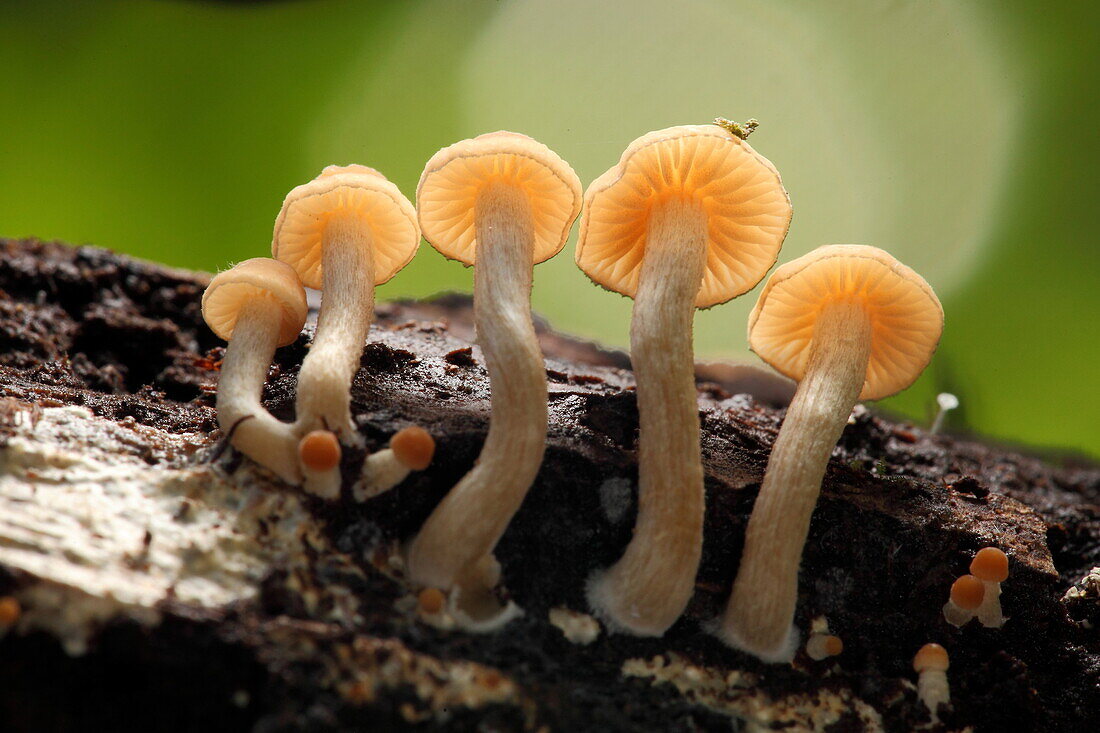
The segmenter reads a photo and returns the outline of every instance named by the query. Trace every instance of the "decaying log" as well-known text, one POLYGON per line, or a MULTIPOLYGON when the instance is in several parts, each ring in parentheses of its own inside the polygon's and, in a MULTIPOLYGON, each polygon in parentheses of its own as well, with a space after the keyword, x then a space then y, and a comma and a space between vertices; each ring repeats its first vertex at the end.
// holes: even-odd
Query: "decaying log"
MULTIPOLYGON (((609 635, 585 612, 584 579, 614 561, 629 539, 635 508, 637 414, 627 357, 540 328, 550 384, 550 442, 539 478, 498 548, 504 592, 524 613, 495 635, 473 635, 450 628, 446 612, 425 618, 402 574, 401 546, 476 457, 488 425, 488 382, 464 297, 382 305, 354 385, 353 414, 371 450, 405 425, 423 425, 439 442, 435 462, 390 492, 359 505, 350 496, 329 504, 302 495, 228 449, 213 416, 220 344, 202 323, 198 304, 206 276, 139 263, 104 250, 0 239, 0 596, 16 598, 23 611, 0 642, 0 730, 85 730, 716 730, 743 729, 910 730, 931 723, 915 692, 912 655, 926 641, 949 648, 952 705, 939 716, 946 729, 1072 731, 1100 718, 1100 468, 1085 461, 1052 463, 971 440, 935 435, 858 408, 830 464, 803 561, 798 626, 804 630, 823 617, 844 642, 843 655, 817 663, 800 653, 792 665, 765 665, 724 647, 701 629, 719 613, 734 576, 744 530, 790 387, 753 371, 701 366, 699 390, 707 496, 706 539, 696 594, 685 617, 660 640, 609 635), (949 587, 978 548, 991 543, 1009 552, 1012 571, 1001 598, 1008 621, 1002 629, 948 626, 940 613, 949 587)), ((295 379, 311 330, 279 352, 265 390, 265 403, 281 419, 292 418, 295 379)), ((349 449, 342 465, 349 487, 365 454, 349 449)))

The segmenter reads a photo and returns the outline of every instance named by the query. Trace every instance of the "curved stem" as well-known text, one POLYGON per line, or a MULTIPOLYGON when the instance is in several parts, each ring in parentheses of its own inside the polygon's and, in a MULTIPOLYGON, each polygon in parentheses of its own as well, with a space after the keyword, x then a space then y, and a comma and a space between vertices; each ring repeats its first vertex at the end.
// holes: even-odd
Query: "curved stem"
POLYGON ((534 330, 530 310, 533 250, 533 225, 527 195, 503 183, 480 194, 475 209, 477 248, 474 297, 477 338, 485 359, 491 382, 491 419, 489 431, 477 463, 433 511, 409 549, 409 570, 416 582, 450 589, 469 567, 486 561, 537 475, 543 457, 547 428, 547 385, 544 363, 534 330))
POLYGON ((362 502, 386 492, 405 480, 411 472, 410 468, 397 459, 392 448, 386 448, 370 455, 365 459, 361 471, 361 477, 353 487, 353 495, 357 501, 362 502))
POLYGON ((260 400, 271 362, 276 348, 279 326, 278 304, 267 298, 257 298, 243 307, 238 317, 233 337, 227 346, 219 377, 216 405, 219 424, 225 434, 233 433, 229 441, 238 450, 274 472, 289 483, 297 484, 302 481, 297 459, 297 439, 291 426, 276 419, 263 406, 260 400))
POLYGON ((704 271, 707 233, 705 216, 696 204, 672 200, 652 213, 631 324, 631 359, 636 379, 639 420, 639 505, 634 535, 620 561, 590 581, 589 602, 613 624, 638 635, 660 635, 682 614, 693 592, 701 552, 704 505, 703 474, 700 451, 700 429, 694 373, 692 328, 695 306, 704 271))
POLYGON ((797 597, 798 570, 812 514, 817 501, 826 466, 864 384, 871 346, 871 324, 864 310, 856 303, 841 300, 823 308, 816 322, 806 374, 797 389, 772 450, 766 473, 749 522, 739 570, 719 631, 726 642, 766 661, 786 661, 792 656, 797 638, 792 626, 797 597))
POLYGON ((298 375, 296 429, 302 435, 314 429, 326 428, 336 433, 343 442, 358 444, 361 440, 351 419, 350 406, 350 387, 357 370, 373 316, 374 302, 374 273, 370 230, 359 217, 336 217, 327 223, 322 242, 322 301, 315 336, 298 375))

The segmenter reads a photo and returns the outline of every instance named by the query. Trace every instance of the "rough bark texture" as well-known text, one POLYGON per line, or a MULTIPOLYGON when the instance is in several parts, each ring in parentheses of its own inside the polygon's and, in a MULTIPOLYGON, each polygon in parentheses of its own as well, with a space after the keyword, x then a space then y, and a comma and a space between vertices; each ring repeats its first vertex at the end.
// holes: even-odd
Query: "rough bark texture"
MULTIPOLYGON (((821 615, 844 641, 844 654, 819 663, 800 653, 792 665, 765 665, 724 647, 700 628, 720 613, 735 573, 744 530, 783 411, 739 391, 780 398, 785 389, 717 366, 702 371, 699 394, 707 500, 703 563, 688 613, 661 639, 601 634, 585 645, 591 620, 550 611, 562 607, 584 612, 584 580, 620 557, 635 520, 637 412, 626 358, 540 329, 550 385, 550 431, 546 459, 536 482, 498 548, 506 593, 525 613, 496 634, 477 636, 447 629, 447 614, 424 618, 403 578, 399 548, 478 455, 488 423, 488 380, 479 350, 471 345, 471 310, 465 297, 381 306, 355 382, 352 414, 372 450, 405 425, 424 425, 438 440, 436 461, 392 491, 363 504, 308 499, 225 448, 213 410, 220 345, 200 321, 199 298, 206 279, 86 248, 0 239, 0 595, 19 598, 23 615, 0 641, 0 730, 83 730, 712 730, 747 729, 910 730, 930 720, 916 696, 911 656, 927 641, 949 648, 952 706, 939 716, 948 729, 1072 731, 1100 720, 1100 517, 1100 468, 1082 461, 1050 462, 976 442, 926 433, 858 409, 830 462, 803 559, 796 624, 804 631, 821 615), (950 585, 978 548, 991 543, 1009 552, 1012 570, 1001 597, 1008 621, 1002 629, 948 626, 940 613, 950 585)), ((312 330, 276 355, 264 399, 275 415, 292 418, 296 374, 312 330)), ((343 467, 350 480, 364 453, 349 449, 343 467)))

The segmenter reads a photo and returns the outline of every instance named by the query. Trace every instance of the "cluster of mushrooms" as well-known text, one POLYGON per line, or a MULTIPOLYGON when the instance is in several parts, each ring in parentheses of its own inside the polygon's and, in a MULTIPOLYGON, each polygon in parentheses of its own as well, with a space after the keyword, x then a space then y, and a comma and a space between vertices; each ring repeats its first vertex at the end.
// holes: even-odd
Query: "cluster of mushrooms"
MULTIPOLYGON (((362 166, 330 167, 288 195, 273 230, 272 259, 251 259, 215 276, 203 298, 203 314, 215 333, 229 341, 216 398, 219 421, 234 447, 288 481, 324 498, 337 499, 341 490, 340 446, 361 444, 349 410, 349 393, 373 315, 373 287, 395 275, 415 254, 421 235, 444 255, 475 267, 475 327, 491 380, 491 423, 479 460, 440 503, 408 546, 405 560, 413 583, 461 596, 487 613, 501 572, 492 552, 535 479, 543 457, 548 421, 546 371, 529 312, 533 266, 559 253, 580 213, 576 263, 597 284, 635 299, 630 336, 640 422, 638 512, 633 536, 619 561, 588 580, 587 595, 592 608, 614 632, 659 637, 682 615, 693 591, 702 548, 704 489, 692 338, 693 310, 718 305, 752 289, 775 263, 792 219, 791 203, 776 168, 744 141, 750 129, 719 118, 715 124, 673 127, 646 134, 630 144, 617 163, 584 192, 572 168, 549 148, 524 135, 499 131, 456 143, 432 156, 419 182, 415 207, 381 173, 362 166), (323 291, 315 336, 298 378, 296 422, 287 425, 270 415, 259 401, 274 350, 297 339, 307 312, 303 284, 323 291)), ((799 384, 773 449, 748 526, 741 563, 725 613, 711 630, 727 643, 769 662, 791 659, 798 639, 793 627, 800 559, 827 462, 857 401, 882 398, 907 388, 927 365, 940 339, 944 312, 925 280, 880 248, 831 244, 779 267, 768 280, 749 319, 748 339, 753 352, 799 384)), ((433 440, 419 428, 408 428, 365 462, 352 494, 362 500, 390 488, 432 460, 433 440)))

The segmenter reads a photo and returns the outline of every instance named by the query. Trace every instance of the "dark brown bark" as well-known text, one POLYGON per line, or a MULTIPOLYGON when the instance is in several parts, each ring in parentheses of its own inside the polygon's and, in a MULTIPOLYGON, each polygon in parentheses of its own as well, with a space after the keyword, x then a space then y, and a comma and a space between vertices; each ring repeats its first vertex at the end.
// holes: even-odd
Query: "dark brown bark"
MULTIPOLYGON (((941 642, 951 653, 952 708, 940 714, 947 727, 983 730, 1083 730, 1100 719, 1100 577, 1084 580, 1100 562, 1100 468, 1083 461, 1048 461, 970 440, 931 434, 859 409, 831 461, 805 549, 796 622, 803 631, 821 614, 846 645, 837 659, 768 666, 722 646, 700 628, 719 614, 734 576, 744 530, 783 408, 750 398, 746 390, 780 404, 788 388, 753 371, 701 366, 699 392, 707 498, 704 558, 688 613, 661 640, 601 635, 590 645, 571 643, 547 617, 559 606, 584 612, 585 578, 619 557, 633 527, 637 413, 627 357, 539 328, 550 382, 550 434, 546 459, 536 483, 499 546, 504 591, 525 615, 491 636, 440 630, 418 618, 411 592, 401 581, 397 549, 474 460, 485 436, 489 382, 472 331, 468 298, 382 305, 354 385, 353 413, 372 450, 405 425, 423 425, 439 442, 433 466, 366 504, 310 500, 248 465, 224 444, 212 411, 220 344, 202 323, 199 302, 205 276, 160 268, 95 249, 0 239, 0 438, 4 460, 0 497, 23 513, 66 487, 33 465, 44 440, 71 454, 125 452, 127 471, 150 470, 146 496, 162 490, 154 477, 174 471, 239 488, 249 505, 238 509, 223 491, 182 489, 168 518, 198 533, 210 507, 233 519, 233 536, 264 549, 255 592, 222 604, 196 603, 181 590, 197 573, 218 573, 216 552, 175 578, 171 553, 194 554, 157 528, 120 555, 119 588, 168 577, 162 598, 104 602, 97 574, 119 570, 91 563, 73 538, 85 536, 110 554, 111 532, 77 527, 69 538, 15 534, 16 519, 0 517, 0 595, 20 598, 25 616, 0 642, 0 728, 13 731, 246 729, 729 730, 731 715, 837 730, 909 730, 929 719, 913 688, 912 655, 926 641, 941 642), (1008 552, 1012 571, 1001 598, 1008 621, 1002 629, 947 626, 940 612, 951 583, 986 544, 1008 552), (91 412, 64 412, 76 422, 115 434, 73 433, 55 409, 76 405, 91 412), (60 612, 107 607, 71 623, 85 635, 75 644, 60 612)), ((279 352, 264 397, 274 415, 292 418, 295 379, 311 330, 279 352)), ((350 450, 343 463, 349 486, 364 455, 350 450)))

